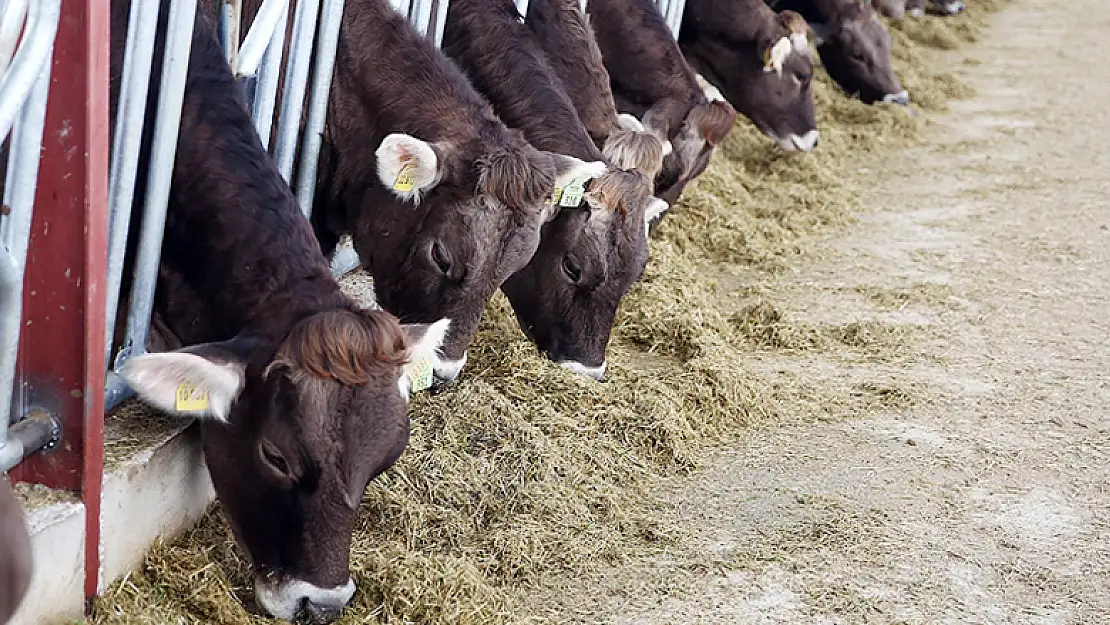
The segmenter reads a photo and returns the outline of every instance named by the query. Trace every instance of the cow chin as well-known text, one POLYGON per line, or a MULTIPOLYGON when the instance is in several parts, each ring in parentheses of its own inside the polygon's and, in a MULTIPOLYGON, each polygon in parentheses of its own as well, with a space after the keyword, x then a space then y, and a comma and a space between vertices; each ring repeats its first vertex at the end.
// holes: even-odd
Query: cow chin
POLYGON ((332 588, 321 588, 310 583, 294 579, 272 580, 263 575, 256 575, 254 580, 256 600, 260 606, 273 617, 288 621, 298 618, 300 623, 325 624, 336 620, 355 593, 355 584, 349 577, 346 584, 332 588))

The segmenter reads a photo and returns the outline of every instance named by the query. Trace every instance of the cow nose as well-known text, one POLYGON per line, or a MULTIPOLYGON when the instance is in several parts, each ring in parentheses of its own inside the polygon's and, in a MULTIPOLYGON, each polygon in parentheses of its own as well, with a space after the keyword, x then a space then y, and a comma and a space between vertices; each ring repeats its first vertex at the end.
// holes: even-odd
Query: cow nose
POLYGON ((464 351, 461 358, 454 360, 443 357, 439 358, 434 367, 434 376, 437 387, 447 384, 456 380, 459 376, 467 361, 467 353, 464 351))
POLYGON ((301 608, 298 612, 296 622, 306 625, 326 625, 338 619, 345 605, 325 604, 315 602, 306 597, 301 600, 301 608))
POLYGON ((588 366, 576 361, 560 361, 559 364, 577 374, 600 382, 604 376, 606 368, 606 362, 604 361, 598 366, 588 366))
POLYGON ((790 135, 790 141, 796 150, 804 152, 808 152, 818 145, 819 141, 819 134, 817 130, 811 130, 800 136, 795 134, 790 135))
POLYGON ((965 7, 963 0, 951 0, 953 1, 943 2, 940 7, 943 12, 950 15, 954 15, 963 11, 965 7))
POLYGON ((908 105, 910 101, 910 97, 907 90, 903 90, 899 92, 888 94, 883 97, 883 102, 904 105, 908 105))

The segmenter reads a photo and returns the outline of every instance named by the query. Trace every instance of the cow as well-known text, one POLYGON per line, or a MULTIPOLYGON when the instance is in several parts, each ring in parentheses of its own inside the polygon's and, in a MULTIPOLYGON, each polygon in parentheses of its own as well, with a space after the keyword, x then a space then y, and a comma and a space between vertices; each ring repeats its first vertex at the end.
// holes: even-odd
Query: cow
POLYGON ((688 61, 712 84, 722 92, 725 98, 785 151, 810 151, 819 143, 812 92, 813 61, 809 53, 807 36, 808 26, 803 18, 791 10, 777 14, 760 0, 687 0, 681 26, 679 44, 688 61))
POLYGON ((4 477, 0 477, 0 623, 7 623, 19 607, 30 585, 33 564, 30 538, 21 508, 8 482, 4 477))
POLYGON ((324 134, 313 219, 323 249, 330 254, 342 233, 350 233, 359 256, 374 278, 379 305, 406 321, 429 322, 442 316, 452 318, 451 331, 443 348, 444 360, 435 377, 448 382, 457 377, 466 360, 466 353, 489 299, 508 277, 525 266, 538 248, 541 226, 555 214, 550 200, 555 185, 565 185, 590 168, 579 160, 539 150, 507 128, 452 62, 383 0, 348 0, 344 13, 324 134))
MULTIPOLYGON (((871 0, 872 7, 881 14, 895 20, 899 20, 903 19, 906 13, 907 5, 907 0, 871 0)), ((775 7, 774 2, 770 6, 775 7)))
POLYGON ((857 94, 863 102, 870 104, 878 102, 908 105, 910 98, 892 67, 891 54, 891 37, 873 9, 865 0, 768 0, 778 10, 797 12, 805 18, 813 32, 818 52, 830 76, 849 95, 857 94))
POLYGON ((687 63, 653 0, 591 0, 586 6, 605 67, 609 74, 614 98, 619 111, 639 118, 645 127, 670 141, 674 150, 665 158, 662 171, 655 181, 656 195, 671 204, 677 201, 686 185, 704 171, 715 147, 723 141, 735 123, 737 111, 714 89, 708 91, 687 63))
MULTIPOLYGON (((397 461, 409 441, 407 405, 409 394, 427 387, 450 321, 403 325, 388 312, 362 308, 340 290, 308 222, 253 128, 242 90, 234 80, 207 15, 199 13, 194 26, 161 255, 150 351, 127 360, 118 372, 143 401, 167 413, 199 421, 205 460, 221 507, 252 568, 256 601, 270 615, 289 620, 299 615, 317 623, 333 621, 356 591, 349 570, 349 544, 366 484, 397 461)), ((117 110, 129 1, 112 1, 112 110, 117 110)), ((153 67, 160 67, 165 43, 160 36, 153 67)), ((153 74, 151 99, 158 93, 159 73, 153 74)), ((135 197, 144 197, 142 175, 135 197)))
MULTIPOLYGON (((606 350, 619 301, 645 268, 648 257, 646 224, 667 204, 652 197, 652 179, 642 171, 620 169, 609 164, 584 126, 566 89, 545 58, 545 54, 529 28, 522 24, 513 0, 454 0, 449 6, 442 47, 493 105, 500 118, 539 148, 569 155, 587 163, 590 169, 572 185, 556 190, 559 214, 544 227, 538 252, 528 265, 511 276, 502 287, 523 330, 545 355, 582 375, 600 380, 606 369, 606 350)), ((663 147, 653 136, 656 163, 663 147)))
POLYGON ((638 169, 654 179, 662 168, 662 159, 673 150, 670 141, 645 129, 637 118, 631 115, 618 113, 611 89, 610 80, 592 30, 578 0, 536 0, 529 3, 525 22, 542 48, 548 64, 563 86, 588 133, 611 163, 622 169, 638 169))

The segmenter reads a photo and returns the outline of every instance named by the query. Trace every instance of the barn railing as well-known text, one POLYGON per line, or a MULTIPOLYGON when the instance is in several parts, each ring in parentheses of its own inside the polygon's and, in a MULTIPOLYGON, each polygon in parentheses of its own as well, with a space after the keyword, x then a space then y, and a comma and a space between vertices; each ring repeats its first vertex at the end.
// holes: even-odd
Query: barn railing
POLYGON ((61 8, 61 0, 3 0, 0 4, 0 144, 8 141, 8 158, 0 216, 0 345, 0 472, 6 472, 32 453, 56 440, 60 432, 56 422, 43 410, 30 410, 26 416, 13 400, 17 387, 16 370, 22 326, 23 287, 38 175, 54 45, 61 8))
POLYGON ((671 31, 674 38, 678 38, 685 6, 686 0, 657 0, 657 4, 663 17, 671 31))

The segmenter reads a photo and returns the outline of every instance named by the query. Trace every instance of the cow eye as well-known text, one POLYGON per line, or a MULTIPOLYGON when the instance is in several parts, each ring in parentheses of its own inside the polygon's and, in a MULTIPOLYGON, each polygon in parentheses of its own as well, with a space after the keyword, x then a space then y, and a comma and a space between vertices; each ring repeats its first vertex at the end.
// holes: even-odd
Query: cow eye
POLYGON ((290 473, 288 464, 279 450, 274 445, 264 440, 259 446, 259 450, 260 456, 265 464, 269 465, 276 473, 283 477, 288 477, 290 473))
POLYGON ((581 269, 577 263, 568 256, 563 258, 562 265, 562 270, 573 283, 578 283, 581 278, 581 269))
POLYGON ((433 261, 442 273, 447 274, 451 268, 451 261, 446 251, 440 243, 437 241, 433 243, 431 250, 431 256, 433 261))
POLYGON ((794 75, 800 84, 806 84, 810 80, 811 76, 809 73, 799 72, 794 75))

